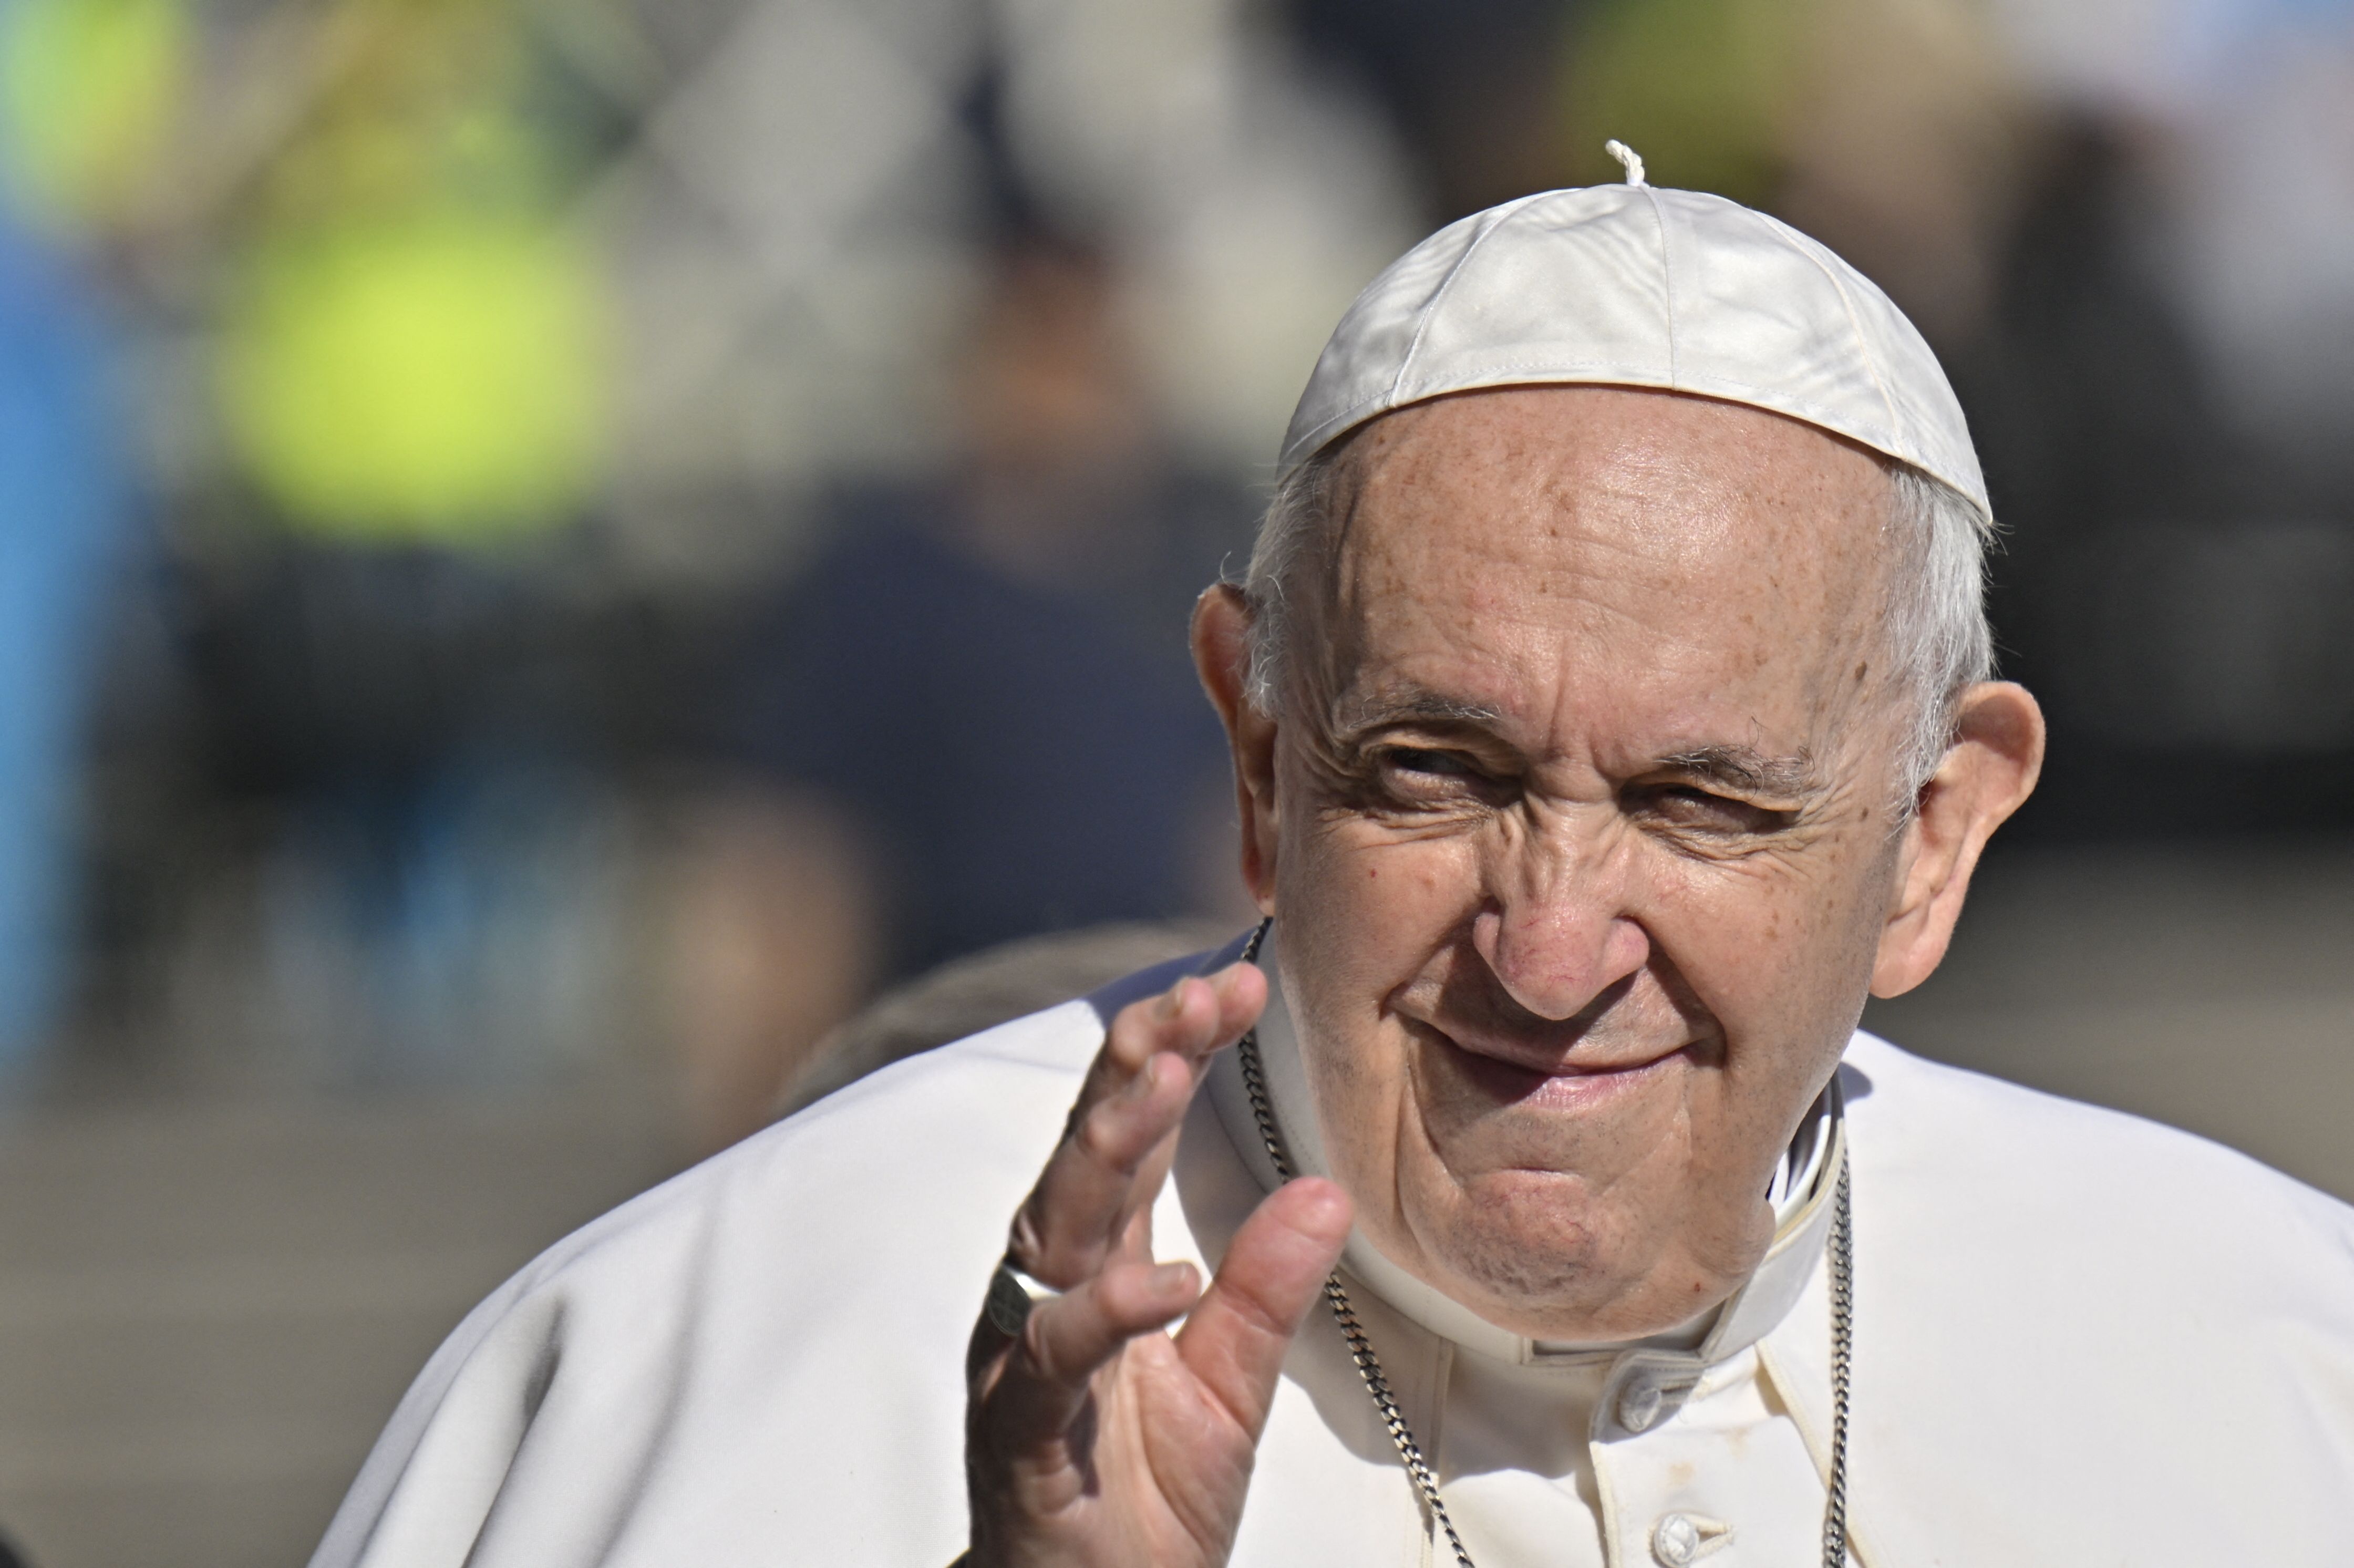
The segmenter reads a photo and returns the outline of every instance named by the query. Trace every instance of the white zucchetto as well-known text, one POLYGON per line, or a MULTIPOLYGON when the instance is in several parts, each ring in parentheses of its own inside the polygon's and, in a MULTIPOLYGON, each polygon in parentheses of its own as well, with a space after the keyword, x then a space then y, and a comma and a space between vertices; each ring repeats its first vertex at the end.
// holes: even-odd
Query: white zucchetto
POLYGON ((1338 437, 1384 412, 1448 393, 1522 385, 1596 384, 1676 390, 1755 406, 1813 424, 1928 471, 1992 514, 1964 415, 1936 359, 1915 328, 1877 287, 1824 246, 1774 218, 1717 196, 1642 185, 1638 162, 1628 184, 1551 191, 1517 199, 1458 221, 1423 241, 1373 280, 1345 313, 1320 357, 1286 435, 1278 469, 1287 475, 1338 437))

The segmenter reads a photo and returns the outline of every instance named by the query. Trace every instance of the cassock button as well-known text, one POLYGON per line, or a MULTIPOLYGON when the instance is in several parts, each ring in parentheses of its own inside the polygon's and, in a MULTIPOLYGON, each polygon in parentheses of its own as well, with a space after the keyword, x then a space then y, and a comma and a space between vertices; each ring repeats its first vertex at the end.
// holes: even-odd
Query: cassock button
POLYGON ((1652 1538, 1653 1553, 1666 1568, 1686 1568, 1696 1560, 1701 1543, 1699 1530, 1689 1517, 1681 1513, 1670 1513, 1657 1521, 1652 1538))
POLYGON ((1720 1520, 1674 1511, 1661 1517, 1655 1524, 1650 1542, 1653 1557, 1666 1568, 1686 1568, 1731 1542, 1732 1527, 1720 1520))
POLYGON ((1649 1429, 1659 1419, 1664 1402, 1664 1392, 1657 1383, 1638 1380, 1628 1383, 1622 1391, 1617 1401, 1617 1412, 1620 1424, 1628 1433, 1638 1435, 1649 1429))

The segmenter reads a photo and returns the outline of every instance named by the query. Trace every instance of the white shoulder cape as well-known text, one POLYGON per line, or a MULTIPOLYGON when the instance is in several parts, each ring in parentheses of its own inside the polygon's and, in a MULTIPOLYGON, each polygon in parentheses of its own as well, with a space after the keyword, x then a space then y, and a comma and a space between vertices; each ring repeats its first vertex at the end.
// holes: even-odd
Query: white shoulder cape
MULTIPOLYGON (((1171 981, 1181 963, 888 1068, 631 1202, 552 1248, 475 1309, 432 1358, 394 1415, 313 1560, 313 1568, 631 1568, 948 1563, 964 1545, 962 1353, 1009 1219, 1055 1139, 1111 1011, 1171 981)), ((1843 1066, 1853 1187, 1857 1307, 1850 1496, 1856 1556, 1870 1568, 2336 1566, 2354 1562, 2354 1210, 2193 1136, 1927 1063, 1859 1033, 1843 1066)), ((1312 1318, 1288 1360, 1235 1561, 1257 1568, 1419 1562, 1417 1506, 1329 1323, 1312 1318)), ((1154 1213, 1161 1255, 1212 1262, 1258 1191, 1205 1102, 1188 1119, 1177 1171, 1154 1213)), ((1821 1271, 1760 1351, 1814 1452, 1827 1424, 1828 1303, 1821 1271)))

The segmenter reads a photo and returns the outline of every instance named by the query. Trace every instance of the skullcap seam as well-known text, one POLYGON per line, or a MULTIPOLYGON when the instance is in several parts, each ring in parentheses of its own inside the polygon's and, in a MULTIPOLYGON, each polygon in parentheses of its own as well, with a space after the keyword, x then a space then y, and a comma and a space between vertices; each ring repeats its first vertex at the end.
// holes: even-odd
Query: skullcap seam
POLYGON ((1520 215, 1522 210, 1549 193, 1535 193, 1510 205, 1503 212, 1492 215, 1492 221, 1473 236, 1426 302, 1416 325, 1416 330, 1392 379, 1389 396, 1394 397, 1417 354, 1431 322, 1439 312, 1455 283, 1487 240, 1520 215))
POLYGON ((1806 259, 1826 278, 1839 297, 1866 368, 1888 414, 1889 427, 1902 440, 1904 425, 1879 366, 1872 344, 1864 330, 1851 297, 1837 270, 1826 265, 1808 244, 1797 243, 1802 237, 1766 215, 1758 215, 1768 230, 1779 242, 1806 259))
POLYGON ((1639 187, 1648 196, 1659 239, 1659 264, 1668 356, 1669 386, 1681 387, 1677 341, 1677 314, 1670 241, 1665 213, 1657 191, 1647 183, 1639 187))

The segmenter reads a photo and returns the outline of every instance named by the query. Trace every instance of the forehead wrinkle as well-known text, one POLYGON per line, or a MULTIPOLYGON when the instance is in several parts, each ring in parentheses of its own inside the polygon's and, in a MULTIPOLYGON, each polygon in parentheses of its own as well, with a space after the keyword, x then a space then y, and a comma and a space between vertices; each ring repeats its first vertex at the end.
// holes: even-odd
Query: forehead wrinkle
MULTIPOLYGON (((1514 708, 1449 694, 1396 669, 1377 667, 1385 662, 1368 642, 1378 642, 1374 622, 1395 625, 1358 599, 1341 623, 1351 631, 1326 643, 1330 694, 1322 703, 1328 735, 1336 737, 1362 734, 1389 724, 1419 722, 1502 726, 1516 719, 1514 708)), ((1598 664, 1628 673, 1693 653, 1707 662, 1724 653, 1680 619, 1654 620, 1640 608, 1570 591, 1559 597, 1578 601, 1587 624, 1568 630, 1568 641, 1598 664), (1643 659, 1631 656, 1621 627, 1639 634, 1649 649, 1643 659)), ((1801 743, 1791 755, 1772 756, 1753 746, 1726 742, 1687 746, 1645 765, 1672 767, 1755 790, 1787 795, 1817 792, 1822 786, 1813 747, 1801 743)), ((1810 726, 1842 726, 1837 709, 1850 694, 1829 680, 1805 680, 1802 703, 1810 726)), ((1491 643, 1499 630, 1523 617, 1486 617, 1491 643)), ((1409 619, 1427 620, 1428 605, 1405 595, 1409 619)), ((1525 669, 1529 662, 1504 656, 1503 663, 1525 669)), ((1827 663, 1843 667, 1835 652, 1827 663)))
MULTIPOLYGON (((1369 726, 1388 718, 1493 724, 1497 715, 1444 706, 1385 708, 1383 696, 1350 694, 1390 683, 1365 665, 1400 620, 1444 622, 1467 610, 1471 621, 1448 641, 1494 641, 1512 620, 1566 633, 1608 664, 1624 664, 1634 652, 1622 640, 1633 631, 1649 650, 1636 662, 1733 659, 1738 676, 1785 669, 1819 743, 1860 727, 1856 707, 1880 697, 1892 670, 1878 638, 1886 594, 1885 482, 1875 461, 1868 508, 1834 460, 1766 483, 1744 461, 1729 476, 1703 459, 1687 417, 1662 429, 1604 430, 1574 471, 1554 461, 1553 431, 1490 419, 1458 429, 1474 409, 1498 414, 1537 395, 1554 404, 1596 389, 1550 388, 1542 394, 1487 394, 1398 411, 1371 422, 1334 453, 1335 500, 1316 609, 1327 721, 1369 726), (1461 564, 1469 574, 1452 605, 1432 599, 1434 579, 1461 564), (1770 623, 1796 600, 1805 603, 1804 635, 1770 623), (1492 590, 1506 578, 1522 586, 1526 602, 1498 602, 1492 590), (1856 550, 1848 525, 1868 516, 1872 548, 1856 550), (1863 683, 1859 658, 1881 679, 1863 683)), ((1761 415, 1738 445, 1754 458, 1784 429, 1777 418, 1761 415)), ((1601 403, 1639 397, 1645 411, 1694 412, 1658 394, 1619 392, 1601 403)), ((1799 782, 1800 768, 1780 767, 1759 774, 1761 788, 1799 782)), ((1802 757, 1804 781, 1820 788, 1829 760, 1802 757)))

